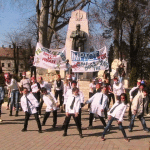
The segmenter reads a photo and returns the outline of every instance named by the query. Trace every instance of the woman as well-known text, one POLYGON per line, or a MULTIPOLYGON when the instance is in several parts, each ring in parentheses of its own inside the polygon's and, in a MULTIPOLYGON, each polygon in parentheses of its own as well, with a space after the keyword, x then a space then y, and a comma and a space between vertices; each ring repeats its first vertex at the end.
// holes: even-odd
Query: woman
POLYGON ((112 107, 108 113, 108 123, 105 129, 104 128, 104 132, 102 134, 102 138, 101 136, 102 141, 105 141, 105 138, 104 137, 107 131, 110 127, 112 123, 114 120, 115 119, 117 119, 117 122, 120 130, 122 131, 125 141, 129 142, 130 140, 127 138, 126 133, 123 126, 122 125, 123 117, 127 107, 127 95, 124 93, 123 92, 120 96, 120 100, 117 101, 112 107))

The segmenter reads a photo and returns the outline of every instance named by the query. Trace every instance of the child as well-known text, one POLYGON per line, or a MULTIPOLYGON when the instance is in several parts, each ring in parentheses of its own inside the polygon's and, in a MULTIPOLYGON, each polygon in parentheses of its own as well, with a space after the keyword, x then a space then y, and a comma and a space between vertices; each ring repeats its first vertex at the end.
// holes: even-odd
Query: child
POLYGON ((64 132, 63 136, 67 136, 67 131, 71 116, 73 116, 74 119, 77 126, 79 132, 80 138, 83 138, 82 133, 80 120, 78 116, 79 115, 80 103, 80 97, 78 93, 79 93, 79 89, 76 87, 72 89, 72 95, 69 96, 67 101, 66 104, 66 116, 64 126, 64 132))
POLYGON ((105 85, 102 90, 102 92, 98 92, 92 96, 89 100, 84 103, 87 104, 91 103, 90 113, 89 120, 89 125, 88 129, 91 129, 92 127, 92 123, 94 115, 95 114, 97 114, 99 117, 101 121, 105 128, 106 124, 104 118, 104 111, 107 105, 108 99, 107 95, 106 94, 107 89, 105 85))
POLYGON ((44 87, 42 87, 41 91, 43 96, 43 100, 47 107, 46 106, 46 110, 42 124, 42 126, 44 126, 46 122, 46 121, 50 115, 51 111, 53 111, 53 128, 55 128, 57 121, 57 106, 56 105, 57 101, 55 97, 53 96, 51 92, 48 93, 46 88, 44 87))
POLYGON ((33 114, 37 122, 37 123, 39 130, 39 131, 37 132, 42 133, 41 125, 38 115, 37 110, 37 106, 38 108, 39 104, 37 100, 31 92, 30 94, 27 88, 24 88, 23 92, 23 96, 21 98, 21 106, 23 110, 25 113, 25 117, 24 128, 22 129, 22 133, 23 132, 27 131, 27 127, 29 118, 31 114, 32 115, 33 114))
POLYGON ((122 125, 123 116, 126 110, 127 106, 126 103, 127 105, 127 95, 124 93, 123 92, 120 96, 120 99, 122 100, 118 100, 112 107, 108 113, 108 123, 105 129, 104 130, 103 134, 102 132, 102 136, 101 138, 103 142, 105 139, 104 137, 107 131, 110 127, 114 119, 117 119, 118 125, 123 134, 124 138, 128 143, 129 141, 129 140, 126 135, 125 131, 122 125))

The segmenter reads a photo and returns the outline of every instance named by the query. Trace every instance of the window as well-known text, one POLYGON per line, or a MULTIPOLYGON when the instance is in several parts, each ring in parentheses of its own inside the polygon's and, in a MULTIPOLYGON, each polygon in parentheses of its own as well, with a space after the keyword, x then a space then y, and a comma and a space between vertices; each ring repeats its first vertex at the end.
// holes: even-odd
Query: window
POLYGON ((2 63, 2 67, 4 67, 4 63, 2 63))
POLYGON ((8 67, 11 67, 11 65, 12 64, 8 63, 8 67))

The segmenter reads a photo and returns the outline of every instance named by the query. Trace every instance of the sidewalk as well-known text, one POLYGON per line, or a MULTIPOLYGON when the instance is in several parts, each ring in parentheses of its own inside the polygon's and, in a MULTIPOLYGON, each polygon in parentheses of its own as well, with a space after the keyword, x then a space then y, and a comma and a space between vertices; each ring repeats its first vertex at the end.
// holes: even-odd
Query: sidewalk
MULTIPOLYGON (((83 110, 82 115, 82 127, 84 128, 83 133, 84 138, 82 140, 79 136, 73 119, 71 119, 67 137, 63 137, 63 130, 60 129, 62 125, 65 117, 65 113, 60 113, 58 109, 58 117, 57 128, 55 129, 52 128, 52 113, 48 121, 47 119, 46 125, 42 127, 43 133, 38 133, 38 129, 35 119, 34 121, 34 116, 31 116, 28 125, 28 132, 20 132, 23 127, 24 119, 24 112, 20 111, 18 117, 14 117, 15 113, 14 111, 12 117, 9 116, 9 110, 6 110, 6 103, 4 103, 2 107, 2 117, 3 121, 0 125, 0 150, 5 150, 9 149, 14 150, 48 150, 46 149, 55 150, 79 150, 83 149, 88 150, 116 150, 150 150, 150 133, 145 133, 142 129, 141 123, 137 119, 135 122, 135 126, 132 133, 128 132, 128 128, 129 122, 125 116, 123 124, 128 137, 132 140, 128 143, 124 141, 123 136, 120 130, 118 130, 118 126, 114 120, 111 131, 106 136, 106 141, 101 141, 101 134, 103 131, 103 127, 99 119, 93 123, 94 128, 89 130, 84 129, 88 126, 88 122, 89 115, 87 110, 83 110)), ((150 127, 150 117, 146 117, 146 122, 148 127, 150 127)), ((42 114, 45 112, 43 107, 42 114)), ((42 121, 43 118, 39 119, 42 121)))

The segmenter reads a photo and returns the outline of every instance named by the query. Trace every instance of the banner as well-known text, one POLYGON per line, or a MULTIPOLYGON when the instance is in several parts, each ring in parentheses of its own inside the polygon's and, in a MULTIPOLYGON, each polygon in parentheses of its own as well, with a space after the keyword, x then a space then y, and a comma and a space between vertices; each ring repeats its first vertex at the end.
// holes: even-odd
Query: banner
POLYGON ((66 51, 65 48, 61 49, 54 49, 56 50, 46 48, 41 45, 40 43, 37 43, 35 54, 34 61, 34 66, 43 68, 48 69, 52 69, 57 70, 64 69, 65 71, 66 67, 66 53, 65 55, 66 51))
POLYGON ((87 53, 88 52, 78 52, 71 50, 72 69, 73 72, 95 72, 101 70, 107 70, 109 67, 107 53, 106 47, 105 47, 101 49, 96 51, 87 53))

